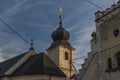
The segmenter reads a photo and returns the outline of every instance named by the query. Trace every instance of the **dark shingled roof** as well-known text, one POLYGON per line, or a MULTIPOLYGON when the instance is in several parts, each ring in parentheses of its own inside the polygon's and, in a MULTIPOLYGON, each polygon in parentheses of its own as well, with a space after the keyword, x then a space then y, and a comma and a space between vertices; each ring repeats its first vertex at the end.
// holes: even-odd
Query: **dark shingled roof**
POLYGON ((76 49, 72 47, 69 42, 68 42, 64 40, 60 40, 53 42, 49 48, 46 50, 51 49, 60 45, 70 49, 70 48, 74 49, 76 49))
MULTIPOLYGON (((20 67, 13 72, 11 76, 15 76, 26 75, 42 75, 40 74, 45 75, 50 75, 55 76, 66 77, 66 76, 54 62, 52 61, 51 60, 45 53, 41 53, 39 54, 31 55, 20 67)), ((13 58, 10 59, 1 63, 0 64, 0 77, 6 76, 4 75, 7 70, 8 70, 15 64, 26 54, 28 53, 23 53, 25 54, 22 54, 13 58)))
POLYGON ((57 28, 54 32, 53 32, 51 36, 54 42, 55 41, 60 40, 64 40, 68 41, 70 36, 69 32, 64 28, 62 27, 57 28))
POLYGON ((66 76, 54 62, 50 60, 48 56, 44 53, 40 53, 40 54, 33 55, 30 57, 29 58, 26 62, 15 71, 12 75, 12 76, 27 75, 38 75, 36 74, 40 75, 39 74, 51 75, 55 76, 66 77, 66 76))
POLYGON ((8 70, 16 63, 17 63, 17 61, 21 59, 26 53, 25 53, 23 54, 22 54, 13 58, 7 60, 1 63, 0 64, 0 77, 4 76, 4 73, 8 70))

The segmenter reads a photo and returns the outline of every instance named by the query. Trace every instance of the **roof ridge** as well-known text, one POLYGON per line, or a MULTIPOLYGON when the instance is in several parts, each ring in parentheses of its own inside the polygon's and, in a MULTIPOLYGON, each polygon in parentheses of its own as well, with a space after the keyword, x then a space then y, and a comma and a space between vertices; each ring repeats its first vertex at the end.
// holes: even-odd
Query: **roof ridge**
POLYGON ((27 62, 27 58, 28 60, 31 55, 35 55, 37 53, 33 50, 30 50, 27 52, 26 53, 23 57, 22 55, 22 59, 21 57, 20 60, 17 61, 12 67, 7 70, 4 74, 5 75, 9 76, 13 74, 15 70, 16 71, 26 60, 27 62))
POLYGON ((62 75, 63 73, 65 78, 66 76, 66 74, 61 70, 59 66, 52 61, 49 57, 49 55, 48 57, 45 53, 44 56, 46 56, 52 64, 54 64, 57 69, 59 69, 59 71, 61 71, 62 75))
POLYGON ((2 62, 1 64, 0 62, 0 69, 1 67, 0 72, 0 76, 3 76, 5 72, 11 68, 17 61, 18 63, 18 60, 22 58, 26 53, 22 53, 24 54, 20 54, 20 55, 7 60, 2 62), (7 67, 6 65, 7 63, 7 67))

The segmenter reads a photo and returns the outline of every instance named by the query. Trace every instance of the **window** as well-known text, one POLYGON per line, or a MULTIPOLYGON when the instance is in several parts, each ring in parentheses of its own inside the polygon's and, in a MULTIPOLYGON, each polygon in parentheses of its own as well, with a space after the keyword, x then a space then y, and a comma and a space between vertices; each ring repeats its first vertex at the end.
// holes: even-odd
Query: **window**
POLYGON ((107 67, 106 72, 109 72, 109 74, 112 70, 112 59, 109 57, 107 60, 107 67))
POLYGON ((107 68, 108 70, 112 70, 112 59, 110 58, 108 58, 107 63, 107 68))
POLYGON ((65 60, 68 60, 68 52, 65 52, 65 60))
POLYGON ((116 37, 118 36, 120 31, 117 29, 115 29, 113 35, 114 33, 115 38, 116 37))
POLYGON ((119 69, 120 67, 120 52, 118 52, 116 58, 117 56, 117 65, 119 69))

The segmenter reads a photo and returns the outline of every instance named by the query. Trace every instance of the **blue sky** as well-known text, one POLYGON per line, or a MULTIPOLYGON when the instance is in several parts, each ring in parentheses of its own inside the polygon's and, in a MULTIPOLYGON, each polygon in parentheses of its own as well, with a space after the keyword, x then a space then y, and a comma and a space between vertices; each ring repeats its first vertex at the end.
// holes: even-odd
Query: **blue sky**
MULTIPOLYGON (((63 26, 69 31, 71 35, 70 42, 76 49, 76 53, 75 54, 76 58, 88 55, 86 53, 90 51, 90 46, 91 34, 94 30, 95 32, 95 24, 94 19, 95 21, 95 17, 94 13, 99 9, 93 5, 92 5, 85 0, 0 0, 0 18, 2 19, 10 25, 11 25, 13 29, 23 36, 29 43, 32 37, 34 40, 34 46, 37 52, 41 52, 46 50, 50 45, 52 43, 51 34, 58 26, 59 20, 59 8, 62 7, 63 9, 63 26)), ((2 61, 22 53, 26 52, 31 47, 27 44, 13 32, 2 22, 0 20, 0 61, 2 61)), ((88 0, 100 6, 103 10, 111 6, 112 3, 113 5, 114 0, 88 0)), ((77 63, 81 64, 81 63, 83 59, 80 59, 76 61, 77 63)), ((117 0, 115 0, 116 3, 117 0)))

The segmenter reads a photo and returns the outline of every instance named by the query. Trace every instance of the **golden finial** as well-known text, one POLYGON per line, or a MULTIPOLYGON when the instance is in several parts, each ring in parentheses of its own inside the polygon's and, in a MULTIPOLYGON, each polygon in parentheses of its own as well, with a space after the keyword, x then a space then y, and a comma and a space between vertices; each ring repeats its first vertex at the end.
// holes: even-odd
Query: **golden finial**
POLYGON ((59 27, 62 28, 62 8, 60 8, 60 17, 59 15, 60 19, 60 23, 59 21, 60 25, 59 27))
POLYGON ((60 8, 60 15, 62 18, 62 8, 60 8))

